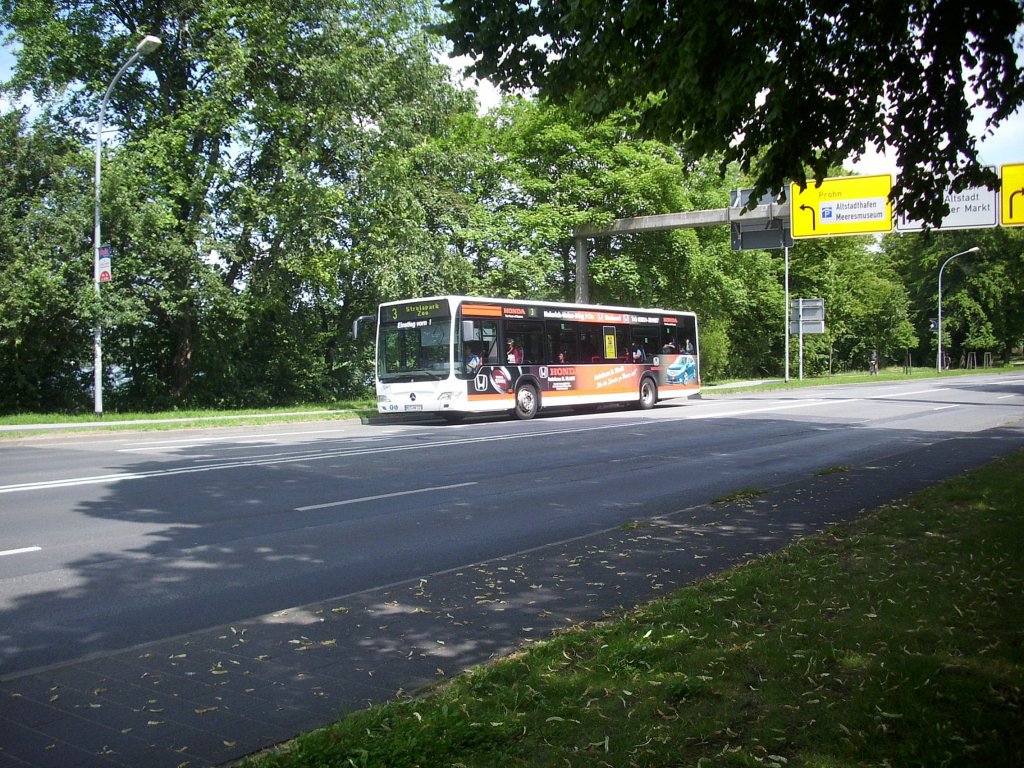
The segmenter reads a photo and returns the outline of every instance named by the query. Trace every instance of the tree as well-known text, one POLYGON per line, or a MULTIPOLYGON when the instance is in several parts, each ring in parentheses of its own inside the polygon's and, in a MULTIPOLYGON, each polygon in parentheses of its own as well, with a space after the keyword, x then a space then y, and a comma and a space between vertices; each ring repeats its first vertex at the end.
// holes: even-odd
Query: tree
POLYGON ((995 228, 987 230, 932 232, 886 236, 882 241, 887 257, 906 286, 914 308, 912 319, 922 344, 918 347, 918 356, 935 360, 937 335, 928 329, 932 319, 937 319, 938 277, 940 266, 951 256, 976 246, 980 246, 980 252, 965 255, 949 263, 943 274, 943 348, 952 351, 954 360, 959 360, 967 352, 996 352, 1006 361, 1024 339, 1024 305, 1020 298, 1024 293, 1024 229, 995 228))
POLYGON ((882 359, 892 362, 904 362, 907 350, 918 344, 910 319, 910 301, 907 291, 885 252, 878 252, 872 239, 860 236, 801 241, 792 249, 791 284, 794 297, 819 297, 825 300, 826 334, 805 337, 805 367, 817 374, 847 369, 867 369, 872 351, 878 351, 882 359))
MULTIPOLYGON (((630 115, 615 115, 599 122, 538 100, 512 97, 483 120, 468 120, 436 146, 437 152, 465 169, 447 183, 464 214, 452 236, 461 253, 473 265, 476 285, 483 294, 573 299, 576 271, 573 229, 584 224, 607 224, 617 217, 726 206, 735 177, 723 183, 714 160, 687 164, 673 146, 632 136, 630 115)), ((782 268, 763 252, 732 253, 728 230, 721 228, 592 239, 589 244, 590 294, 597 303, 695 309, 701 317, 705 377, 778 369, 782 356, 782 268)))
MULTIPOLYGON (((366 374, 350 361, 365 351, 344 349, 352 318, 420 282, 422 276, 457 276, 462 266, 435 232, 421 225, 428 216, 416 195, 425 189, 410 158, 455 115, 472 108, 470 96, 451 86, 448 70, 435 59, 438 42, 421 31, 434 9, 421 0, 300 0, 283 6, 270 0, 132 4, 78 0, 0 0, 0 21, 20 44, 10 92, 30 92, 63 120, 81 143, 88 143, 100 95, 141 34, 156 34, 164 44, 124 74, 108 107, 106 125, 117 133, 107 139, 103 177, 104 238, 114 247, 114 280, 103 288, 104 351, 113 405, 155 406, 193 402, 284 401, 340 394, 361 386, 366 374)), ((89 227, 83 227, 78 246, 88 248, 89 227)))
POLYGON ((892 193, 901 208, 913 216, 936 222, 947 210, 938 189, 996 182, 994 176, 980 165, 969 123, 975 109, 990 110, 987 127, 992 129, 1024 104, 1024 73, 1014 42, 1024 23, 1024 6, 1017 0, 875 0, 859 3, 836 3, 825 0, 711 0, 707 2, 640 0, 619 4, 593 0, 444 0, 441 5, 451 16, 441 29, 453 41, 455 53, 473 56, 472 72, 507 89, 536 89, 559 104, 570 104, 599 118, 627 108, 637 110, 639 127, 646 135, 680 142, 691 157, 719 156, 723 166, 736 160, 744 172, 753 172, 756 192, 784 189, 788 180, 806 184, 808 170, 819 179, 872 144, 893 148, 901 170, 892 193))
POLYGON ((89 317, 93 316, 91 252, 83 235, 90 227, 89 194, 91 189, 88 159, 74 142, 63 138, 44 114, 30 127, 20 112, 0 113, 0 321, 0 412, 13 413, 40 410, 72 410, 86 402, 86 357, 91 357, 89 317))

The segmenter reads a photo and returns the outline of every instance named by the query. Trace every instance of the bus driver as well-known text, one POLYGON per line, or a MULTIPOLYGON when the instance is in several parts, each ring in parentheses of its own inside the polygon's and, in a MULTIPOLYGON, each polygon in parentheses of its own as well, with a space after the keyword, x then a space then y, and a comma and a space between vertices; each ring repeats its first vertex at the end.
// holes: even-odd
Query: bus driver
POLYGON ((464 348, 465 369, 466 373, 473 374, 478 370, 481 364, 481 360, 471 345, 466 344, 464 348))

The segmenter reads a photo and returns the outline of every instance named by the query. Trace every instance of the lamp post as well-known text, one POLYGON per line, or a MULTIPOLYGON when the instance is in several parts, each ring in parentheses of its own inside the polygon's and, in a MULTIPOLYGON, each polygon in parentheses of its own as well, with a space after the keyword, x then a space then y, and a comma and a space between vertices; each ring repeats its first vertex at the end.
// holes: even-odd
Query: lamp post
POLYGON ((976 246, 969 249, 953 255, 946 259, 940 268, 938 283, 938 317, 937 322, 938 338, 937 361, 937 372, 941 374, 943 361, 942 348, 942 277, 943 271, 948 263, 957 257, 971 253, 979 252, 980 248, 976 246))
MULTIPOLYGON (((100 265, 101 230, 100 221, 102 136, 105 110, 113 90, 125 71, 141 57, 155 50, 161 43, 161 39, 147 34, 137 45, 134 53, 120 68, 107 87, 98 112, 95 143, 95 183, 94 206, 94 290, 98 300, 100 293, 101 280, 100 265)), ((94 411, 97 416, 102 416, 103 411, 102 392, 102 347, 101 343, 102 327, 98 319, 94 328, 94 411)))

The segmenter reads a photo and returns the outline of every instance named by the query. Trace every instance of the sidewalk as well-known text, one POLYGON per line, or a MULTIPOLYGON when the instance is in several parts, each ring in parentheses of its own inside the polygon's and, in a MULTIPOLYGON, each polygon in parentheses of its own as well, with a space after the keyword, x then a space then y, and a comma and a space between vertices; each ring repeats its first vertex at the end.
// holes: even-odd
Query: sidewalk
POLYGON ((222 765, 342 717, 345 712, 415 693, 426 686, 578 623, 600 619, 736 564, 782 548, 796 537, 810 534, 1024 446, 1024 426, 932 446, 920 445, 884 461, 775 488, 752 500, 682 509, 626 531, 618 527, 588 536, 379 588, 109 654, 0 678, 0 768, 98 767, 178 768, 222 765))

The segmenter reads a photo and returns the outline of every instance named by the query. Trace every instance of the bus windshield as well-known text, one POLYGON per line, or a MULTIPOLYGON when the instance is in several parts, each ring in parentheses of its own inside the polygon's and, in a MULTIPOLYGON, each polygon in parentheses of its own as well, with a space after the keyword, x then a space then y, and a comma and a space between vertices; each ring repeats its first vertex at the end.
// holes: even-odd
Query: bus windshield
POLYGON ((451 369, 450 354, 451 319, 447 318, 428 318, 415 320, 382 322, 378 331, 377 370, 379 380, 395 382, 408 381, 441 380, 448 378, 451 369))

